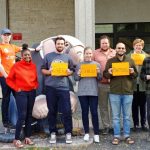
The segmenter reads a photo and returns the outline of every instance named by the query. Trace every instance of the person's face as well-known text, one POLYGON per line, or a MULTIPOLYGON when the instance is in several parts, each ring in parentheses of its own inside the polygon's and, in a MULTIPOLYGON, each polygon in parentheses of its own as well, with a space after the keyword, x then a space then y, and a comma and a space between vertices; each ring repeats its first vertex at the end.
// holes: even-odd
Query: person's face
POLYGON ((56 45, 56 49, 58 52, 62 52, 63 51, 65 47, 65 43, 64 40, 58 40, 57 39, 56 43, 55 47, 56 45))
POLYGON ((118 43, 116 46, 116 53, 118 56, 122 56, 126 53, 126 49, 124 44, 122 43, 118 43))
POLYGON ((142 43, 138 43, 133 46, 135 47, 133 47, 135 52, 137 53, 141 53, 141 52, 143 48, 142 43))
POLYGON ((22 55, 22 59, 27 62, 30 62, 31 60, 31 53, 28 49, 27 51, 24 51, 22 55))
POLYGON ((108 39, 101 39, 100 42, 100 47, 103 51, 107 51, 110 47, 110 44, 108 39))
POLYGON ((9 43, 11 39, 11 37, 12 35, 8 33, 1 35, 2 42, 7 43, 9 43))
POLYGON ((93 54, 91 49, 87 49, 84 54, 84 61, 91 61, 92 59, 93 54))

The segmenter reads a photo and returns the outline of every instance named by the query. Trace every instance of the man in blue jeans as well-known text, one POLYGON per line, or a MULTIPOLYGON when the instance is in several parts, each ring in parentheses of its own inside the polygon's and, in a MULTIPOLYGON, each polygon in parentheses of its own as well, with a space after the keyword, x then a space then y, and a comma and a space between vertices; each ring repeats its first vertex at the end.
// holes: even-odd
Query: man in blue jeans
POLYGON ((126 49, 125 44, 120 42, 116 46, 116 56, 108 60, 106 67, 104 71, 104 76, 109 79, 110 79, 110 95, 109 93, 110 102, 112 110, 113 122, 114 133, 114 137, 111 144, 118 145, 120 141, 121 132, 120 131, 120 119, 121 111, 122 109, 123 121, 123 135, 127 144, 132 144, 135 142, 134 141, 130 136, 130 120, 131 110, 133 95, 133 79, 137 77, 137 71, 133 60, 125 55, 126 51, 126 49), (118 64, 120 65, 119 68, 113 66, 118 64), (127 67, 123 68, 122 65, 123 67, 126 63, 127 67), (117 71, 118 69, 118 73, 117 71), (126 73, 125 71, 126 69, 126 73), (116 74, 115 72, 116 70, 116 74))
POLYGON ((63 119, 64 123, 66 138, 66 143, 68 144, 72 143, 71 135, 72 131, 72 120, 70 99, 69 86, 68 76, 70 76, 73 72, 73 63, 71 59, 68 54, 66 54, 63 52, 65 47, 65 39, 61 37, 57 37, 55 40, 56 52, 52 52, 47 54, 44 59, 44 62, 42 68, 42 72, 45 76, 45 90, 48 108, 49 110, 48 116, 49 126, 49 130, 51 135, 49 143, 54 144, 56 143, 56 135, 57 131, 56 126, 56 121, 58 109, 61 105, 61 111, 63 115, 63 119), (54 69, 52 66, 53 63, 56 63, 67 63, 68 65, 68 69, 66 69, 66 75, 62 75, 58 76, 57 74, 53 75, 53 71, 54 69))

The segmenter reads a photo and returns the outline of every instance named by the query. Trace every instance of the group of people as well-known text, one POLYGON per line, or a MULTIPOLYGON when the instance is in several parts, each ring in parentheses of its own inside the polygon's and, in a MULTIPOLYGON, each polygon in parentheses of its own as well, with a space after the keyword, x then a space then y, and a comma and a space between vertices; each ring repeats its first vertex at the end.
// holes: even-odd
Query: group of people
MULTIPOLYGON (((121 136, 121 128, 120 121, 121 111, 122 109, 123 123, 123 135, 127 144, 133 144, 134 140, 130 136, 130 116, 132 111, 134 127, 135 131, 139 126, 139 110, 140 108, 141 120, 141 126, 144 131, 146 128, 146 100, 149 107, 150 103, 150 60, 147 54, 143 51, 144 45, 144 41, 141 39, 134 40, 133 45, 134 50, 127 57, 125 44, 121 42, 117 43, 115 49, 110 49, 110 38, 104 35, 100 39, 100 48, 96 50, 92 50, 89 46, 84 49, 84 61, 79 63, 76 67, 68 54, 64 53, 65 45, 66 41, 63 37, 59 36, 55 39, 55 43, 56 51, 45 55, 41 69, 42 74, 45 76, 45 91, 48 109, 49 109, 48 116, 48 120, 50 136, 50 143, 54 145, 57 141, 57 134, 56 121, 58 109, 61 105, 61 110, 65 132, 66 143, 68 144, 72 143, 72 116, 70 98, 68 76, 73 76, 78 83, 77 93, 81 106, 83 126, 85 135, 84 136, 84 141, 89 141, 90 137, 89 130, 89 110, 90 108, 94 133, 93 139, 95 143, 100 143, 99 135, 98 103, 99 105, 103 128, 102 134, 108 134, 111 127, 109 111, 112 111, 112 116, 114 133, 114 137, 111 143, 116 145, 119 144, 121 136), (115 74, 114 64, 126 65, 127 65, 125 74, 115 74), (89 76, 83 75, 83 70, 82 68, 85 64, 94 68, 94 75, 89 76), (134 61, 133 54, 143 54, 145 58, 143 62, 139 64, 134 61), (61 64, 66 66, 66 70, 61 70, 61 74, 58 75, 53 72, 57 71, 53 64, 61 64), (110 102, 111 109, 108 107, 110 102)), ((11 125, 8 115, 8 108, 10 99, 10 95, 12 92, 15 98, 18 112, 18 120, 17 118, 15 137, 13 143, 18 148, 24 147, 25 144, 33 145, 34 143, 30 137, 32 132, 31 131, 32 111, 36 95, 36 90, 38 86, 38 82, 36 66, 32 61, 31 52, 25 44, 23 47, 18 47, 10 43, 10 41, 12 34, 11 30, 7 29, 1 29, 1 37, 2 41, 0 45, 0 81, 2 89, 2 120, 4 127, 10 127, 11 125), (24 144, 20 141, 20 135, 23 124, 25 124, 25 135, 24 144), (15 54, 21 50, 21 60, 15 63, 15 54)), ((150 111, 147 106, 147 112, 148 124, 150 127, 150 111)), ((125 73, 123 69, 121 73, 125 73)))

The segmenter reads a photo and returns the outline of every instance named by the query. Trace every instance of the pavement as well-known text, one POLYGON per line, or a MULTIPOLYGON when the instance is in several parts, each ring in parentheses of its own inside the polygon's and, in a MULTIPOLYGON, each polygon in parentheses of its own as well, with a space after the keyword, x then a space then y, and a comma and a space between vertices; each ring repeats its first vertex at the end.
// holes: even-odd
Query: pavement
MULTIPOLYGON (((73 139, 73 143, 71 144, 65 144, 65 139, 64 135, 60 136, 57 137, 57 144, 49 144, 48 139, 48 137, 37 135, 32 136, 32 138, 35 143, 35 145, 33 146, 27 146, 24 148, 22 149, 29 150, 150 150, 150 142, 147 142, 146 140, 148 132, 139 131, 137 132, 131 132, 131 135, 134 140, 135 140, 135 144, 131 145, 126 144, 124 140, 121 141, 119 145, 116 146, 111 144, 111 140, 112 140, 113 136, 112 134, 106 135, 105 136, 100 134, 100 143, 98 144, 93 143, 93 141, 92 137, 93 133, 91 131, 91 137, 89 142, 84 142, 83 140, 83 136, 74 136, 73 139)), ((14 150, 16 149, 13 145, 12 143, 2 143, 1 141, 0 145, 0 149, 7 150, 14 150)))
MULTIPOLYGON (((32 137, 31 137, 35 143, 35 145, 33 146, 25 146, 24 150, 150 150, 150 141, 149 143, 146 139, 148 135, 148 132, 143 132, 145 131, 140 130, 137 132, 135 132, 131 131, 131 137, 135 140, 135 144, 131 145, 126 144, 124 140, 121 141, 119 145, 116 146, 111 144, 112 138, 113 138, 113 134, 111 133, 107 135, 102 135, 100 132, 100 143, 96 144, 97 143, 93 143, 93 135, 91 119, 90 120, 90 126, 91 128, 90 133, 90 137, 91 137, 89 142, 84 142, 83 139, 83 135, 79 134, 78 134, 75 136, 73 136, 73 143, 71 144, 65 144, 65 137, 66 136, 62 135, 57 136, 57 144, 50 144, 48 135, 45 133, 34 133, 32 137)), ((79 129, 81 129, 82 132, 83 130, 82 128, 81 111, 79 104, 78 107, 77 112, 73 114, 73 124, 74 128, 79 129)), ((0 150, 16 150, 16 149, 13 145, 11 141, 11 143, 0 142, 0 150)), ((2 133, 3 135, 5 130, 4 128, 1 121, 1 117, 0 118, 0 137, 2 133)), ((102 128, 101 122, 101 118, 99 117, 100 128, 102 128)), ((132 124, 131 127, 133 126, 132 124)), ((1 91, 0 93, 1 95, 1 91)))

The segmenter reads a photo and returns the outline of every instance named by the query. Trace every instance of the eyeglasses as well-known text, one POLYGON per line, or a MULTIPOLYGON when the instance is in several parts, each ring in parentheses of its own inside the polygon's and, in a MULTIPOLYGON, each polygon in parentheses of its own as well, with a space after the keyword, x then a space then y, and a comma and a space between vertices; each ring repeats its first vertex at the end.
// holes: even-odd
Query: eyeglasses
POLYGON ((117 49, 121 49, 124 50, 126 48, 122 47, 118 47, 117 49))

